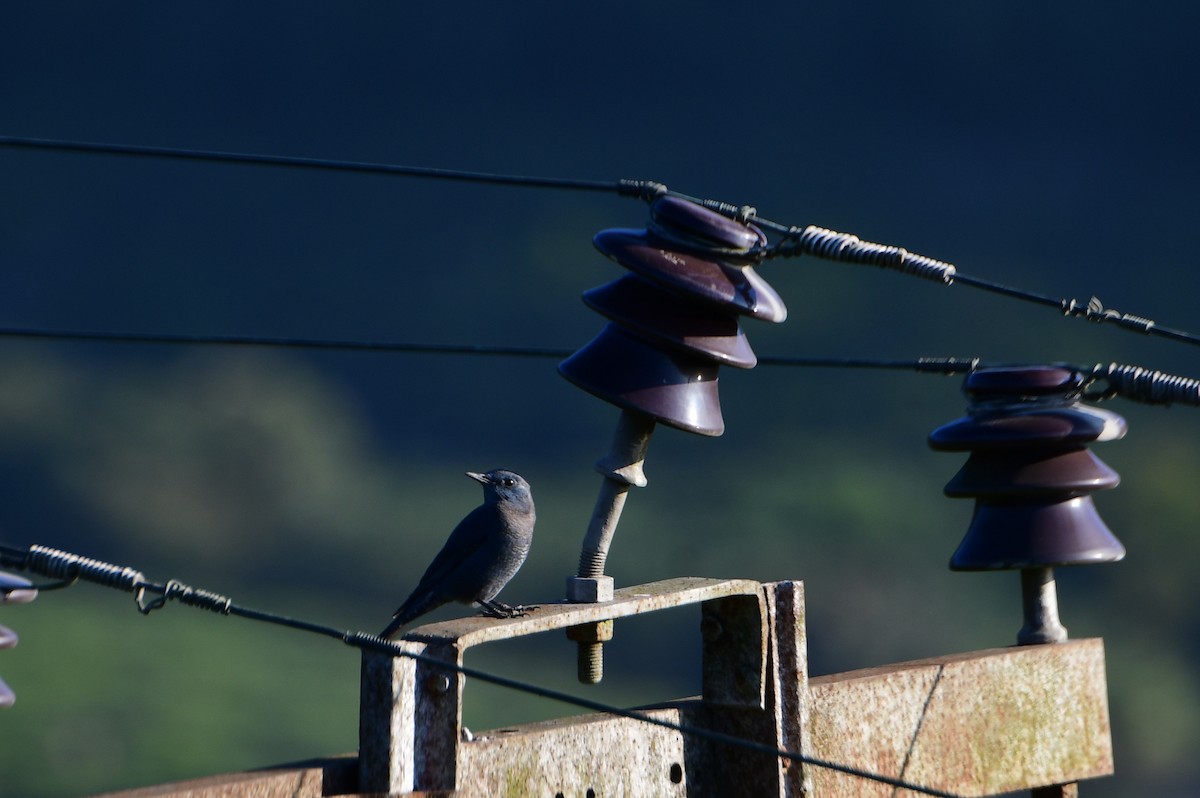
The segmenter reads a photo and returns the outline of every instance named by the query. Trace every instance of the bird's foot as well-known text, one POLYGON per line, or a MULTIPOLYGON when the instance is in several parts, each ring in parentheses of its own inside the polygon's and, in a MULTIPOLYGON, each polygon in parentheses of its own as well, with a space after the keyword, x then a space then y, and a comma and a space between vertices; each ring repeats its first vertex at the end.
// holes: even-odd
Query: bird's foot
POLYGON ((492 600, 494 601, 480 602, 483 614, 495 618, 508 618, 523 617, 529 612, 538 609, 538 605, 524 606, 526 605, 510 605, 492 600))

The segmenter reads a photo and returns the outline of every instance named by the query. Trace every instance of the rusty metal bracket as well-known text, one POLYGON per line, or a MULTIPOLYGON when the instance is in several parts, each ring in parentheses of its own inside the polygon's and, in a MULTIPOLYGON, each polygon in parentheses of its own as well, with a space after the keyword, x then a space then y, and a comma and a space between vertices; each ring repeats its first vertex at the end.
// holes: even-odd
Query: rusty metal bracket
MULTIPOLYGON (((418 627, 407 634, 400 644, 413 652, 461 666, 465 651, 472 646, 694 604, 702 604, 704 700, 715 710, 747 710, 761 715, 767 700, 768 631, 771 627, 761 584, 754 581, 687 577, 615 590, 612 601, 593 604, 550 604, 527 616, 509 619, 473 617, 418 627)), ((466 778, 473 760, 467 750, 476 743, 462 740, 463 674, 408 659, 364 651, 360 709, 360 790, 395 794, 413 790, 455 790, 466 778)), ((646 729, 642 734, 656 738, 668 732, 646 729)))
POLYGON ((743 795, 785 798, 896 798, 897 786, 864 778, 868 774, 961 796, 987 796, 1031 789, 1034 796, 1077 795, 1076 782, 1113 773, 1103 645, 1098 639, 960 653, 808 679, 803 584, 686 579, 622 589, 609 605, 551 605, 539 619, 473 619, 424 626, 402 645, 453 664, 468 646, 510 637, 695 603, 701 604, 705 694, 637 710, 639 718, 612 714, 581 715, 484 732, 467 741, 461 735, 462 675, 403 657, 367 653, 363 661, 361 745, 358 760, 348 757, 129 792, 123 796, 309 798, 337 795, 514 796, 666 796, 674 798, 743 795), (737 749, 699 729, 752 742, 759 750, 737 749), (775 756, 778 749, 802 756, 775 756))

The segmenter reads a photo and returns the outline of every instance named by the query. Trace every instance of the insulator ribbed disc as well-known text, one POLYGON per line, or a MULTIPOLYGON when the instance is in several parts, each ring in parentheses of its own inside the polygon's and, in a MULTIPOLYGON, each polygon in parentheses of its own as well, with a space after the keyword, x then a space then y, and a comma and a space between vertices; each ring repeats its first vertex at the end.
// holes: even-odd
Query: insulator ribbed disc
POLYGON ((748 265, 731 265, 711 255, 703 255, 666 248, 643 230, 623 229, 610 229, 599 232, 592 241, 598 250, 621 265, 661 286, 687 297, 697 299, 725 310, 772 322, 783 322, 788 312, 782 299, 767 282, 748 265))
POLYGON ((724 430, 718 394, 718 365, 707 359, 659 349, 609 323, 592 341, 558 365, 559 373, 579 387, 606 401, 623 408, 639 411, 678 429, 708 436, 720 436, 724 430))
POLYGON ((950 562, 951 570, 1003 570, 1035 567, 1097 564, 1121 560, 1125 555, 1125 549, 1100 518, 1090 496, 1080 496, 1064 502, 1048 503, 979 503, 967 533, 950 562))
POLYGON ((736 317, 685 299, 633 274, 628 274, 614 281, 584 292, 583 299, 588 306, 630 331, 655 343, 660 343, 711 359, 721 364, 742 368, 753 368, 758 361, 736 317))

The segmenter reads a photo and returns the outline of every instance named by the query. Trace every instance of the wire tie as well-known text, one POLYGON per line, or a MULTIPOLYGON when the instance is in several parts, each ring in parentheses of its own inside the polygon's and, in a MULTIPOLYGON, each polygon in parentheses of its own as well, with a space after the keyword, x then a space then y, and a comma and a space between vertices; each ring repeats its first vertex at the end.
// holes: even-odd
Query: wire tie
POLYGON ((144 615, 148 615, 152 612, 166 605, 166 590, 157 585, 152 585, 143 581, 135 582, 134 598, 135 604, 139 612, 144 615), (152 590, 160 595, 148 602, 144 599, 148 590, 152 590))

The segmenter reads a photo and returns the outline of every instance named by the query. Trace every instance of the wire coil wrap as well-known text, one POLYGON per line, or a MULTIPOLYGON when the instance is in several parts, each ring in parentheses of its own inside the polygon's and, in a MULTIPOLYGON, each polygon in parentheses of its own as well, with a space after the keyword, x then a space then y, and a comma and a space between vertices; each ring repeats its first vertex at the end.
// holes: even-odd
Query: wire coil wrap
POLYGON ((1112 363, 1105 369, 1098 365, 1096 370, 1105 376, 1114 392, 1129 399, 1151 404, 1169 405, 1176 403, 1200 406, 1200 380, 1168 374, 1160 371, 1147 369, 1137 366, 1112 363))
POLYGON ((1100 299, 1093 295, 1086 304, 1079 303, 1076 299, 1065 299, 1061 301, 1061 307, 1064 315, 1070 317, 1081 317, 1097 323, 1109 322, 1130 329, 1148 334, 1156 325, 1155 320, 1104 307, 1100 299))
POLYGON ((830 260, 863 264, 896 270, 903 273, 946 284, 953 283, 956 270, 955 265, 910 252, 902 247, 881 244, 865 241, 856 236, 813 225, 809 225, 802 230, 794 227, 788 234, 790 241, 782 243, 767 254, 777 256, 793 255, 799 252, 830 260))
POLYGON ((619 196, 635 197, 649 202, 669 193, 667 186, 658 181, 622 178, 617 183, 617 192, 619 196))
POLYGON ((122 567, 48 547, 37 545, 29 546, 26 570, 50 578, 69 580, 81 579, 130 592, 136 591, 146 583, 145 574, 130 567, 122 567))
POLYGON ((166 584, 158 598, 148 602, 139 601, 139 609, 144 615, 165 605, 168 600, 175 600, 185 605, 207 610, 224 615, 230 614, 234 603, 231 598, 214 592, 201 589, 197 589, 171 578, 166 584))

